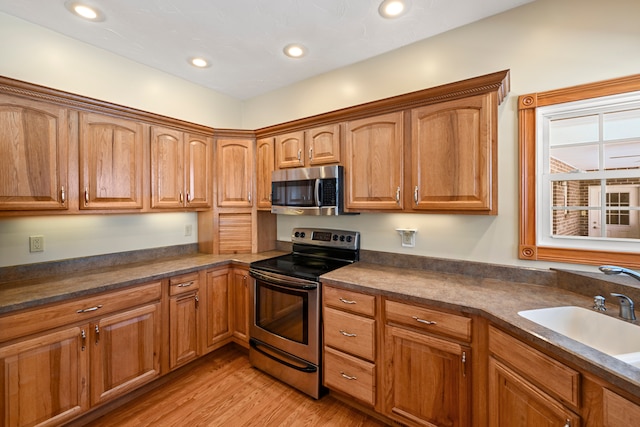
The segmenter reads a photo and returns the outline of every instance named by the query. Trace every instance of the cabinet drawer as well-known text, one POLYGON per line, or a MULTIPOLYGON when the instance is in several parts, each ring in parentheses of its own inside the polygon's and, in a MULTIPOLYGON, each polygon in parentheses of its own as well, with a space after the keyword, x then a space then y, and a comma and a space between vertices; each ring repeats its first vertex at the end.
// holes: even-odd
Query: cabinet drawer
POLYGON ((161 299, 161 281, 124 289, 75 300, 19 312, 15 314, 9 314, 0 318, 0 342, 78 322, 83 322, 93 318, 153 301, 161 299))
POLYGON ((385 307, 386 319, 388 323, 395 323, 404 325, 430 332, 448 336, 465 341, 471 340, 471 319, 466 317, 443 312, 409 304, 386 300, 385 307))
POLYGON ((325 306, 324 311, 324 334, 325 344, 348 353, 374 361, 375 347, 375 320, 336 310, 325 306))
POLYGON ((323 286, 323 295, 324 305, 336 308, 358 314, 361 314, 373 317, 375 314, 375 296, 352 291, 335 288, 328 286, 323 286))
POLYGON ((580 373, 574 370, 493 327, 489 327, 489 348, 490 352, 520 373, 533 383, 553 396, 562 400, 578 408, 579 401, 580 373))
POLYGON ((324 348, 324 385, 331 389, 343 392, 361 401, 373 406, 375 403, 375 365, 370 363, 327 347, 324 348))
POLYGON ((184 293, 191 292, 199 288, 199 275, 200 274, 196 273, 191 274, 173 277, 169 281, 169 295, 172 296, 184 293))

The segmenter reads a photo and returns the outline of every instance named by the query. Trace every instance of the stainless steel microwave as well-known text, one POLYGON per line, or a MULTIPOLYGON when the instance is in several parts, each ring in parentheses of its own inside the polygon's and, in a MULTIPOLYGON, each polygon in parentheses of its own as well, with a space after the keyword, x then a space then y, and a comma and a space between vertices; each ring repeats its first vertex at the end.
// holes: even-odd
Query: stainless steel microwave
POLYGON ((343 207, 344 188, 343 175, 343 166, 334 165, 305 168, 296 168, 279 170, 272 172, 272 191, 271 212, 277 214, 300 215, 337 215, 344 214, 343 207))

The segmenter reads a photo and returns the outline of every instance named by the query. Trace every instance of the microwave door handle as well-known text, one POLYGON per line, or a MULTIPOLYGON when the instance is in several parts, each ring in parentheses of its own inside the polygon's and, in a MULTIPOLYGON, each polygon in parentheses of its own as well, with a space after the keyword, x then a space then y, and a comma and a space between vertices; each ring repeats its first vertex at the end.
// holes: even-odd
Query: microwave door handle
POLYGON ((321 193, 321 189, 322 185, 321 182, 321 178, 320 180, 319 178, 315 180, 315 189, 314 187, 315 195, 316 207, 320 207, 322 206, 321 193))

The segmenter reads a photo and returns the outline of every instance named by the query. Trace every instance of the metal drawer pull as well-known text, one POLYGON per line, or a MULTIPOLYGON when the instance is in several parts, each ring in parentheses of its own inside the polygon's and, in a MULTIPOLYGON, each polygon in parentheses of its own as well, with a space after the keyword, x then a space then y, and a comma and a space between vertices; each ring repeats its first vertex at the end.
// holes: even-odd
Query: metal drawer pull
POLYGON ((423 323, 429 325, 436 325, 437 323, 438 322, 426 320, 420 318, 416 316, 412 316, 413 319, 421 323, 423 323))
POLYGON ((340 301, 346 304, 356 304, 356 301, 343 299, 344 298, 339 298, 340 301))
POLYGON ((189 281, 191 282, 186 282, 178 284, 177 287, 182 288, 189 287, 193 285, 194 283, 194 281, 189 281))
POLYGON ((61 203, 64 204, 66 199, 65 187, 63 185, 61 188, 61 203))
POLYGON ((351 333, 349 333, 343 330, 338 331, 343 335, 347 337, 355 337, 358 335, 351 333))
POLYGON ((77 310, 77 313, 83 313, 92 312, 97 310, 103 307, 101 306, 103 305, 99 305, 97 306, 96 306, 84 309, 77 310))
POLYGON ((357 380, 357 377, 353 376, 350 376, 344 373, 345 372, 340 372, 341 376, 346 379, 349 380, 357 380))

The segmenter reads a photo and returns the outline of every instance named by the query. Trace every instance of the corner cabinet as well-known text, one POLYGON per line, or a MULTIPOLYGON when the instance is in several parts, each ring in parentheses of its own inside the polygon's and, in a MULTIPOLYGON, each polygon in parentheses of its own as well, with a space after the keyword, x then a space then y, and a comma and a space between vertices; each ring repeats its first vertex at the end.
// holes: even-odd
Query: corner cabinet
POLYGON ((274 138, 262 138, 257 141, 256 154, 257 161, 256 168, 257 185, 256 186, 256 205, 259 210, 271 210, 272 193, 272 173, 275 167, 274 146, 274 138))
POLYGON ((79 146, 79 161, 80 173, 79 180, 81 209, 141 209, 143 205, 143 172, 145 168, 144 156, 145 126, 138 122, 95 113, 80 113, 79 146))
POLYGON ((69 139, 68 110, 62 106, 0 94, 0 210, 61 210, 68 209, 68 184, 69 139))
POLYGON ((211 208, 211 203, 212 139, 202 135, 196 135, 169 128, 153 126, 151 130, 151 208, 157 209, 176 208, 211 208))
POLYGON ((411 210, 448 211, 459 211, 497 214, 497 151, 496 141, 497 129, 497 98, 495 92, 479 95, 431 105, 411 110, 411 182, 407 192, 412 197, 406 207, 411 210))
POLYGON ((382 210, 401 211, 403 207, 402 190, 404 185, 403 174, 404 138, 404 112, 398 112, 368 118, 350 121, 346 123, 346 155, 345 170, 346 192, 345 207, 350 211, 382 210))
POLYGON ((252 197, 254 143, 253 139, 218 139, 216 142, 216 177, 217 207, 250 208, 254 205, 252 197))

